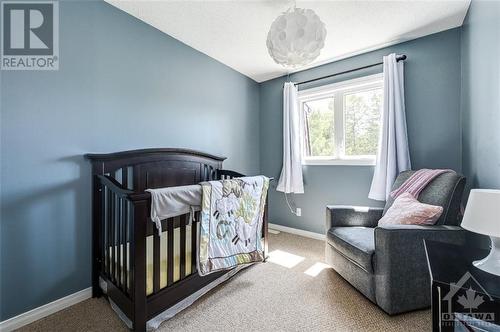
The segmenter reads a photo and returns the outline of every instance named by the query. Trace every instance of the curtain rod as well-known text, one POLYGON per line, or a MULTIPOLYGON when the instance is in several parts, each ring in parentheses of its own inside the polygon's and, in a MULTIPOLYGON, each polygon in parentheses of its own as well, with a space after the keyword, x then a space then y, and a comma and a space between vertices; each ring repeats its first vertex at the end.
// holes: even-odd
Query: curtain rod
MULTIPOLYGON (((320 77, 318 78, 312 79, 305 81, 295 83, 293 84, 297 86, 299 85, 308 83, 329 78, 336 76, 345 74, 373 67, 384 64, 382 63, 384 62, 381 62, 377 63, 349 70, 329 75, 320 77)), ((396 57, 397 62, 398 61, 403 61, 407 59, 407 55, 400 55, 396 57)))

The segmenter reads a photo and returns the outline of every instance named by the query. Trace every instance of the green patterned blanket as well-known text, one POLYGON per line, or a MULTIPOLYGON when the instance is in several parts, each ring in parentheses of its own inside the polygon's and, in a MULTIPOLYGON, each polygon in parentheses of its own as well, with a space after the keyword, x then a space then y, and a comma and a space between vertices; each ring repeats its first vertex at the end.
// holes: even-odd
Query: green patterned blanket
POLYGON ((261 240, 263 216, 269 183, 269 178, 262 176, 256 176, 208 182, 202 183, 202 200, 198 260, 198 273, 203 276, 210 273, 235 267, 241 265, 260 261, 264 259, 263 245, 261 240))

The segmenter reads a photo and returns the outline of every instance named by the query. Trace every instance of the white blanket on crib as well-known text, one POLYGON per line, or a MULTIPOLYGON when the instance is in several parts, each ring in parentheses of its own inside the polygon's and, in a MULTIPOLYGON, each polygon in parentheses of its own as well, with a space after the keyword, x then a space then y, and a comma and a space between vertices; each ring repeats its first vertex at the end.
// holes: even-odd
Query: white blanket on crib
POLYGON ((146 191, 151 193, 152 198, 151 203, 151 219, 155 223, 160 235, 161 233, 161 220, 189 213, 191 214, 190 221, 192 220, 194 211, 200 211, 200 207, 202 190, 200 185, 189 185, 185 186, 179 186, 155 189, 147 189, 146 191))

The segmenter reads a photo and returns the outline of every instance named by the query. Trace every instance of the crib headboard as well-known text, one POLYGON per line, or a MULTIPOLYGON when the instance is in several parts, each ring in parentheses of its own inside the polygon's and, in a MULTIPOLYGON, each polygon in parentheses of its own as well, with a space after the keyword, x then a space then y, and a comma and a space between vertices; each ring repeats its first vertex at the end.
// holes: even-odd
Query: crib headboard
POLYGON ((216 179, 218 170, 222 169, 222 163, 226 158, 188 149, 168 148, 154 148, 150 149, 131 150, 106 154, 87 154, 84 156, 92 162, 92 171, 93 175, 108 175, 112 177, 125 188, 137 192, 141 192, 149 188, 156 188, 185 185, 196 184, 202 181, 207 181, 216 179))

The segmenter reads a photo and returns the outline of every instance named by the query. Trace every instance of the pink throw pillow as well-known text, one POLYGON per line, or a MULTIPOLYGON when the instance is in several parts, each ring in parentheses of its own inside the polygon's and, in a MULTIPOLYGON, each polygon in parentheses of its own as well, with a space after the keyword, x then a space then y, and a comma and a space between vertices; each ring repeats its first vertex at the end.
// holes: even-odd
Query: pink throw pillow
POLYGON ((441 206, 437 206, 421 203, 410 194, 408 193, 403 193, 394 202, 392 206, 388 209, 385 215, 379 220, 378 226, 399 224, 408 225, 434 225, 437 221, 443 212, 443 208, 441 206))

